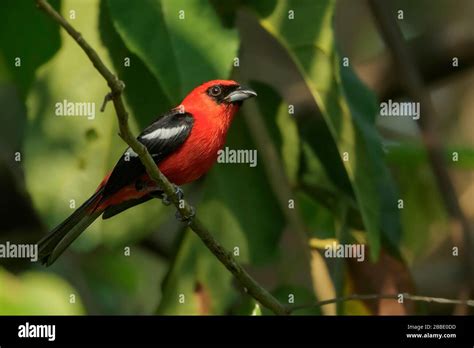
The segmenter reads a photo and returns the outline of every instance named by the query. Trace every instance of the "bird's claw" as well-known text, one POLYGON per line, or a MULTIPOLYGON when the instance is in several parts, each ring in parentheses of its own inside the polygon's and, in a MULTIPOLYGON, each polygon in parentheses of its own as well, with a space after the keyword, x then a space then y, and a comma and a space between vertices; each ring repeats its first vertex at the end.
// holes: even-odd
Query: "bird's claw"
MULTIPOLYGON (((175 190, 175 194, 177 195, 178 200, 182 200, 184 197, 184 193, 182 189, 178 186, 177 185, 173 185, 175 190)), ((163 193, 162 196, 162 202, 165 206, 169 206, 172 203, 168 196, 167 197, 166 193, 163 193)))
POLYGON ((190 225, 192 222, 196 214, 195 208, 194 207, 190 207, 191 212, 190 215, 186 216, 183 216, 179 210, 177 210, 175 215, 176 217, 179 221, 187 223, 187 225, 190 225))
MULTIPOLYGON (((195 209, 192 207, 190 207, 190 214, 187 216, 182 216, 182 215, 179 210, 177 210, 175 215, 178 220, 182 222, 184 222, 190 225, 195 215, 195 209)), ((183 200, 184 198, 184 193, 182 189, 178 186, 173 184, 175 192, 176 195, 179 201, 183 200)), ((168 196, 164 193, 162 193, 161 198, 164 205, 168 206, 172 203, 168 196)))

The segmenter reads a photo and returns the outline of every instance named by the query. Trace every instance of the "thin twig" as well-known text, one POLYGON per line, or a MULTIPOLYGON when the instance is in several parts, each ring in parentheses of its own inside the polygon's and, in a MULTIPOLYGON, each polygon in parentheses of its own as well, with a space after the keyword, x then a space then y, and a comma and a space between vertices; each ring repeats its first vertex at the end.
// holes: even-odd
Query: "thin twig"
POLYGON ((460 304, 468 306, 474 307, 474 300, 468 300, 464 301, 462 300, 452 299, 433 297, 414 295, 407 293, 400 293, 398 294, 355 294, 346 296, 317 302, 303 305, 297 305, 289 307, 290 312, 292 312, 303 309, 314 308, 336 303, 358 300, 373 300, 388 299, 400 301, 408 300, 413 301, 433 303, 448 304, 460 304))
POLYGON ((104 98, 103 102, 101 106, 100 111, 103 112, 105 111, 106 106, 108 103, 109 102, 113 100, 113 96, 112 93, 107 93, 105 97, 104 98))
POLYGON ((80 34, 53 8, 49 4, 46 0, 36 0, 37 6, 67 31, 83 50, 99 73, 103 76, 111 90, 111 97, 117 115, 121 137, 133 150, 139 157, 146 169, 149 176, 164 192, 184 218, 190 218, 190 222, 189 226, 199 237, 207 247, 224 265, 238 280, 247 291, 247 293, 276 314, 283 315, 288 314, 287 308, 251 277, 233 257, 231 253, 224 249, 221 245, 204 226, 197 217, 192 217, 194 213, 194 209, 189 203, 184 200, 180 201, 173 186, 157 167, 147 149, 144 145, 140 143, 132 133, 128 124, 128 113, 123 103, 122 94, 125 85, 108 69, 96 52, 80 34))

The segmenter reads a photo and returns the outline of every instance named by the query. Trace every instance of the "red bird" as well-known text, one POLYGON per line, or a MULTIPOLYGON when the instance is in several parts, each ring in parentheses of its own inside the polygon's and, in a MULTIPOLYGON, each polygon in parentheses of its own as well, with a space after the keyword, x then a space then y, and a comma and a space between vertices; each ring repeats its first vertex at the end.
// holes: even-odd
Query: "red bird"
MULTIPOLYGON (((244 100, 257 95, 254 91, 242 88, 237 82, 229 80, 213 80, 200 85, 185 97, 180 106, 173 109, 155 121, 138 136, 137 140, 146 146, 158 167, 169 180, 177 186, 194 181, 207 172, 216 161, 219 151, 224 145, 227 132, 234 116, 244 100)), ((47 265, 52 264, 77 237, 96 219, 101 215, 105 220, 131 207, 147 201, 155 197, 160 198, 167 202, 167 198, 159 187, 149 178, 143 165, 135 152, 129 147, 121 157, 110 174, 105 177, 94 194, 71 215, 46 236, 38 242, 40 260, 47 265)), ((177 193, 182 194, 178 186, 177 193)))

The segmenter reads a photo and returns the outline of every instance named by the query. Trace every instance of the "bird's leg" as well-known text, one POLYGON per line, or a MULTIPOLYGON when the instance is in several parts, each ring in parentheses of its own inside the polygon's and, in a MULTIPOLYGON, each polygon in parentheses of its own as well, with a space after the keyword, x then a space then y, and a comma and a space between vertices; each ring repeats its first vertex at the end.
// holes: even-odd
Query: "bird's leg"
POLYGON ((168 197, 165 193, 164 194, 163 192, 161 197, 163 205, 168 206, 172 203, 171 202, 168 197))
MULTIPOLYGON (((175 191, 176 196, 177 194, 178 200, 182 200, 184 197, 184 193, 182 189, 178 186, 173 184, 175 191)), ((160 198, 161 198, 164 205, 167 206, 171 204, 171 202, 168 197, 165 193, 162 193, 160 198)))
MULTIPOLYGON (((189 226, 190 225, 196 213, 195 214, 195 210, 192 206, 190 215, 185 217, 181 214, 179 210, 176 211, 175 215, 178 220, 182 222, 186 222, 189 226)), ((174 189, 178 199, 180 201, 184 199, 184 193, 182 189, 178 186, 173 184, 174 189)), ((161 197, 163 204, 167 206, 171 204, 171 202, 167 195, 165 193, 161 193, 160 199, 161 197)))
POLYGON ((190 225, 192 222, 196 214, 194 207, 190 207, 191 213, 190 215, 185 217, 183 216, 182 215, 179 210, 176 211, 175 216, 179 221, 187 223, 187 225, 190 225))
POLYGON ((184 198, 184 194, 183 190, 179 187, 180 186, 174 185, 176 195, 177 195, 179 201, 183 200, 184 198))

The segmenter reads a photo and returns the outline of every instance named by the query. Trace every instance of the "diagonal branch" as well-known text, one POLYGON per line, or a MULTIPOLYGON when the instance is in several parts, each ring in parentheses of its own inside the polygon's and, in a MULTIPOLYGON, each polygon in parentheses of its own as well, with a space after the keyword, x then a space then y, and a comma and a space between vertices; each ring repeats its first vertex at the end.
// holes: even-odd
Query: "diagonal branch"
POLYGON ((128 114, 121 96, 125 86, 105 65, 97 53, 74 27, 69 24, 46 0, 36 0, 36 5, 68 32, 68 33, 84 51, 94 66, 107 82, 111 90, 110 94, 106 99, 112 100, 118 119, 121 138, 137 153, 149 176, 166 194, 184 218, 191 218, 189 226, 199 237, 206 246, 246 289, 248 293, 265 307, 280 315, 288 314, 288 309, 251 277, 233 257, 211 234, 200 221, 197 217, 192 218, 194 210, 192 206, 184 200, 180 200, 176 194, 173 186, 157 167, 145 146, 138 141, 131 131, 128 122, 128 114))

